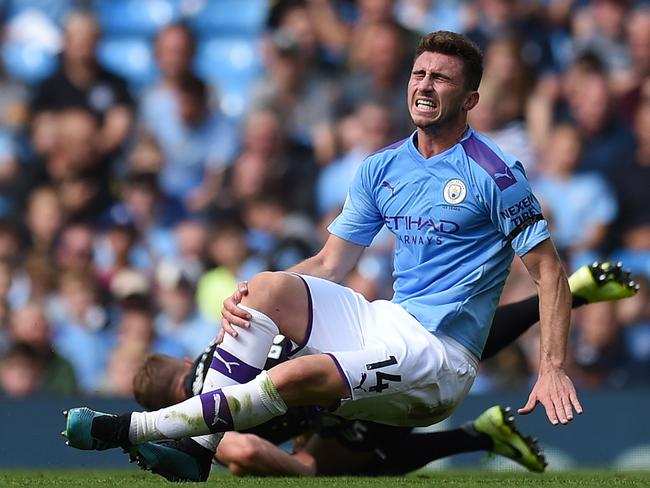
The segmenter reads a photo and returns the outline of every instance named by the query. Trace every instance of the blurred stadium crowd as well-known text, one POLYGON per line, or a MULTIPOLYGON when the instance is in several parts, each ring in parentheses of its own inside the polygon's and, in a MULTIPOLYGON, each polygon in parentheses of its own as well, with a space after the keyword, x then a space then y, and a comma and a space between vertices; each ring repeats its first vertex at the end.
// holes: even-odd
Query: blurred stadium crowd
MULTIPOLYGON (((570 270, 596 259, 622 259, 644 286, 637 297, 615 304, 598 304, 576 311, 570 346, 573 375, 579 388, 650 386, 650 67, 650 3, 626 0, 6 0, 0 2, 2 21, 0 95, 0 391, 18 397, 40 392, 130 396, 133 373, 149 350, 193 359, 218 332, 221 301, 243 280, 259 271, 284 269, 314 252, 325 239, 326 227, 345 200, 347 184, 366 155, 412 132, 404 92, 418 35, 440 29, 465 32, 483 48, 486 62, 479 106, 469 114, 472 126, 521 159, 553 227, 555 240, 570 270)), ((525 387, 538 364, 534 329, 517 344, 483 365, 473 392, 525 387)), ((392 239, 381 233, 346 283, 370 299, 390 297, 392 239)), ((502 302, 528 297, 535 290, 516 259, 502 302)))

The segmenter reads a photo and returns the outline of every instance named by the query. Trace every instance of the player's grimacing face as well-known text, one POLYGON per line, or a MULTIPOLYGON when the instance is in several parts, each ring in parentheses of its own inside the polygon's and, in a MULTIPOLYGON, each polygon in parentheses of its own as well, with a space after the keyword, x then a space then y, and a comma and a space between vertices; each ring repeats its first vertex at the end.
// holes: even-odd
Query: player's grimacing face
POLYGON ((454 56, 431 52, 424 52, 415 59, 408 85, 408 106, 410 114, 415 126, 422 129, 434 126, 443 126, 446 122, 456 120, 468 95, 465 85, 462 60, 454 56))

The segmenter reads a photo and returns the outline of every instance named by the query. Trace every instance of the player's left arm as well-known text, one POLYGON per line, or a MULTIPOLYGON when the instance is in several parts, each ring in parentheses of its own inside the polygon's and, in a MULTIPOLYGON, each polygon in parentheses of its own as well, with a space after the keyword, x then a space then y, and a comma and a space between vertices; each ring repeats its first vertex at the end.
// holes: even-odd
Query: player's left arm
POLYGON ((564 370, 570 315, 571 295, 566 276, 552 241, 539 203, 532 192, 522 164, 513 160, 503 172, 511 178, 484 180, 490 182, 484 189, 492 221, 516 253, 521 257, 537 287, 540 300, 541 354, 539 376, 527 403, 519 412, 523 414, 531 413, 538 401, 544 405, 548 417, 552 424, 566 423, 573 418, 573 407, 580 414, 582 409, 578 401, 574 387, 564 370))
POLYGON ((570 324, 571 294, 566 275, 551 239, 546 239, 521 257, 537 287, 540 300, 540 362, 538 378, 525 406, 519 410, 520 415, 532 412, 538 402, 542 404, 551 423, 555 425, 559 422, 565 424, 573 419, 573 410, 580 414, 582 409, 573 384, 565 371, 565 363, 568 333, 570 324))

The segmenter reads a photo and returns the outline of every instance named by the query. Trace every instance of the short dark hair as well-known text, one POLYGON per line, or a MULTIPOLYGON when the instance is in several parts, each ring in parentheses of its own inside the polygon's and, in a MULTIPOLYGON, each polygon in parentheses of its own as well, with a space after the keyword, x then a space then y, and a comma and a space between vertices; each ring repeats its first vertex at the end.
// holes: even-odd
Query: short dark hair
POLYGON ((465 85, 467 89, 474 91, 478 89, 483 73, 483 55, 480 48, 471 40, 464 35, 448 31, 435 31, 422 37, 415 53, 415 60, 424 52, 433 52, 458 57, 463 61, 464 65, 465 85))

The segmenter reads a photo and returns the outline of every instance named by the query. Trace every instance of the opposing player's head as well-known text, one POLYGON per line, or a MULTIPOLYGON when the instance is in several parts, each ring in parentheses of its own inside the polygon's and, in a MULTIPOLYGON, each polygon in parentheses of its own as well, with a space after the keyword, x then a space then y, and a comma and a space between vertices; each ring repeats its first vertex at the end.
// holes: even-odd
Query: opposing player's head
POLYGON ((446 31, 436 31, 423 37, 417 48, 408 87, 408 108, 415 126, 421 129, 434 131, 457 125, 464 126, 468 112, 478 103, 478 89, 483 71, 483 56, 477 45, 463 35, 446 31))
POLYGON ((191 362, 187 360, 181 360, 160 354, 149 354, 135 374, 133 382, 133 391, 136 401, 147 410, 157 410, 178 403, 187 399, 184 387, 184 381, 191 368, 191 362))

